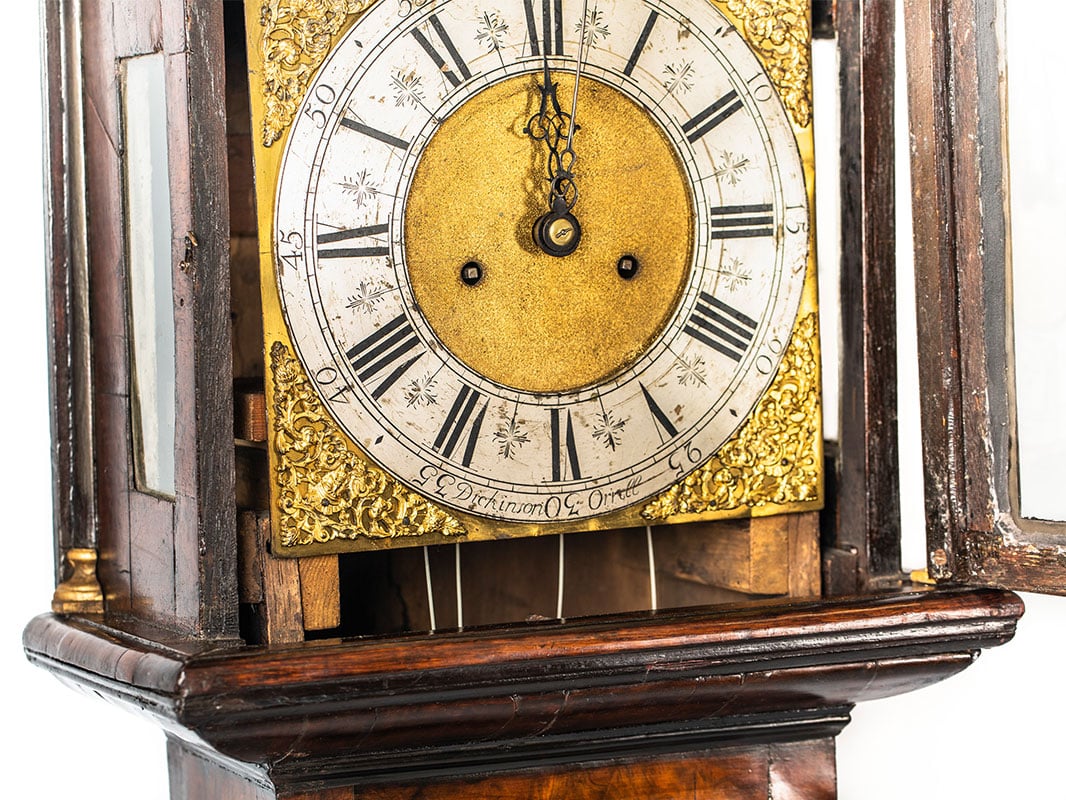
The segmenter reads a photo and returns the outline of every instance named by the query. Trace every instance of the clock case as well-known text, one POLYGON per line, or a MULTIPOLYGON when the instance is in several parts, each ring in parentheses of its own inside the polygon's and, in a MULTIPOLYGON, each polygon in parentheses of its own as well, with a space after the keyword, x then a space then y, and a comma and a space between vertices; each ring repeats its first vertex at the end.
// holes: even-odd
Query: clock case
POLYGON ((987 303, 963 303, 1005 268, 985 252, 977 269, 968 247, 989 223, 974 199, 973 137, 988 127, 980 87, 999 73, 980 22, 984 1, 909 0, 906 20, 913 61, 910 83, 915 189, 933 194, 939 226, 916 217, 931 569, 954 585, 918 585, 901 573, 896 472, 892 93, 894 17, 890 3, 813 4, 817 31, 837 39, 841 68, 842 330, 840 442, 829 448, 830 504, 815 529, 817 575, 773 592, 752 591, 765 554, 747 522, 719 538, 732 545, 691 562, 657 560, 658 610, 651 610, 647 563, 636 560, 632 535, 594 533, 585 558, 594 568, 565 593, 583 599, 560 620, 525 598, 493 588, 489 577, 517 561, 543 569, 556 564, 508 542, 471 546, 456 590, 452 547, 427 558, 440 606, 456 608, 428 632, 415 588, 425 565, 384 561, 388 554, 281 560, 270 555, 262 494, 262 394, 241 379, 256 321, 241 263, 255 258, 241 19, 241 5, 175 1, 121 7, 112 0, 85 0, 79 5, 45 2, 50 182, 49 280, 57 557, 55 611, 31 620, 23 638, 28 657, 64 681, 154 717, 167 732, 172 798, 571 796, 835 797, 834 742, 855 703, 928 685, 966 668, 980 649, 1010 640, 1023 606, 1010 591, 979 586, 985 556, 1016 567, 986 572, 996 582, 1061 589, 1064 559, 1035 535, 1024 550, 1040 567, 1029 571, 999 520, 1002 462, 972 456, 997 409, 961 403, 974 388, 1003 389, 988 336, 967 336, 999 324, 987 303), (122 61, 158 51, 166 60, 176 352, 176 486, 170 498, 139 490, 133 455, 120 109, 122 61), (508 609, 509 621, 469 616, 477 605, 508 609), (945 426, 939 408, 957 409, 965 425, 945 426), (698 572, 722 567, 748 584, 698 572))

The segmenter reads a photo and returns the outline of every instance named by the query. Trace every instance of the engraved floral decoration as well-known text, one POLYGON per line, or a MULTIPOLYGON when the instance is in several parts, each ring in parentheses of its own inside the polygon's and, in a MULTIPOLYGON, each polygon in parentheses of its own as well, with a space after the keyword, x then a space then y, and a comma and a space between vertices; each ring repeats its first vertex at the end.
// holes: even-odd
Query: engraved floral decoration
POLYGON ((498 455, 505 459, 511 459, 519 448, 530 441, 528 434, 521 428, 517 419, 512 417, 509 421, 500 423, 492 436, 499 446, 498 455))
POLYGON ((262 71, 265 110, 262 133, 263 146, 268 147, 278 140, 293 120, 299 104, 314 73, 324 60, 336 36, 344 27, 350 15, 361 13, 376 0, 263 0, 260 10, 262 71))
MULTIPOLYGON (((610 36, 610 31, 604 19, 604 14, 596 5, 586 11, 583 45, 589 48, 597 46, 600 39, 605 39, 610 36)), ((579 20, 574 26, 574 31, 580 35, 582 29, 582 24, 579 20)))
POLYGON ((694 385, 706 385, 706 365, 704 359, 698 355, 694 355, 688 358, 678 356, 675 363, 678 383, 683 386, 694 385))
POLYGON ((766 69, 794 123, 800 127, 807 127, 811 120, 809 0, 728 0, 727 8, 743 25, 746 38, 763 59, 766 69))
POLYGON ((347 176, 340 184, 342 192, 352 198, 357 209, 362 208, 378 197, 379 188, 369 175, 368 170, 364 169, 352 176, 347 176))
POLYGON ((393 286, 387 282, 380 280, 364 281, 359 282, 353 294, 349 296, 346 307, 368 315, 375 312, 379 303, 394 290, 393 286))
POLYGON ((361 538, 378 539, 427 535, 460 536, 466 532, 462 524, 444 510, 407 489, 352 451, 328 418, 316 394, 293 355, 285 345, 275 341, 270 352, 270 366, 274 384, 273 406, 274 450, 278 457, 275 476, 278 486, 280 542, 285 548, 361 538))
POLYGON ((647 504, 641 512, 646 521, 660 520, 675 516, 775 504, 781 505, 818 500, 819 449, 817 445, 819 408, 819 381, 817 367, 817 316, 811 313, 798 322, 776 378, 741 429, 703 466, 647 504))
POLYGON ((621 441, 622 434, 629 419, 615 419, 613 412, 609 410, 605 410, 595 415, 596 421, 592 434, 595 439, 602 440, 603 444, 613 450, 617 448, 621 441))
POLYGON ((712 174, 712 177, 721 178, 732 186, 736 186, 750 165, 750 160, 746 157, 742 155, 735 155, 728 151, 723 151, 720 155, 720 164, 712 174))
POLYGON ((696 77, 692 61, 669 64, 663 70, 664 79, 663 85, 668 94, 687 94, 693 87, 696 77))
POLYGON ((733 257, 726 257, 717 271, 721 277, 723 287, 729 292, 734 292, 743 286, 747 285, 751 279, 751 273, 749 269, 744 266, 740 259, 733 257))
POLYGON ((475 39, 490 51, 499 51, 503 45, 504 41, 508 34, 509 28, 508 23, 502 20, 498 12, 482 12, 479 18, 477 31, 475 39))
POLYGON ((421 77, 413 70, 397 70, 392 77, 392 85, 395 91, 394 98, 396 107, 413 106, 420 105, 424 100, 424 88, 421 77))

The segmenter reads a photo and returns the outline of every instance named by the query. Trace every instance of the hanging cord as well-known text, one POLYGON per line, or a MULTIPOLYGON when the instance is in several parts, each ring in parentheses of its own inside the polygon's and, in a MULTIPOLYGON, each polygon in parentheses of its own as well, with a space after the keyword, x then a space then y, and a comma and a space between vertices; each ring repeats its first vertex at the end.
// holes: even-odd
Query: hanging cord
POLYGON ((565 567, 564 535, 560 533, 559 538, 558 569, 557 611, 556 615, 559 620, 563 619, 563 607, 564 589, 565 567))
POLYGON ((430 566, 428 545, 423 547, 426 587, 427 587, 430 629, 431 633, 436 630, 435 605, 430 566))
POLYGON ((646 529, 648 555, 650 594, 651 610, 656 612, 658 607, 657 592, 657 586, 653 538, 650 524, 646 529))
POLYGON ((463 597, 461 573, 461 558, 460 543, 455 543, 455 571, 456 591, 457 613, 457 627, 461 629, 464 625, 463 616, 463 597))

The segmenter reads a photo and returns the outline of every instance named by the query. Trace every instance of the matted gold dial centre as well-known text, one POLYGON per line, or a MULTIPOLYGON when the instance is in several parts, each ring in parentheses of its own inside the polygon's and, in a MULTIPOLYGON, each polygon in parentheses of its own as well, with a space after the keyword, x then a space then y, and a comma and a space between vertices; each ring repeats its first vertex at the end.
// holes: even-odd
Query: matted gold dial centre
MULTIPOLYGON (((574 173, 580 196, 571 213, 580 221, 583 236, 575 252, 562 258, 548 255, 535 245, 531 232, 535 221, 548 210, 547 148, 523 131, 540 106, 539 76, 525 75, 507 79, 475 95, 445 120, 428 143, 413 176, 405 214, 404 232, 407 270, 415 300, 434 333, 457 358, 488 379, 524 392, 564 392, 595 384, 630 365, 659 336, 676 308, 692 262, 694 212, 688 182, 674 149, 650 115, 617 90, 584 76, 581 82, 574 147, 577 157, 574 173), (482 266, 483 276, 473 287, 462 280, 463 266, 473 262, 482 266), (633 277, 622 279, 616 265, 627 255, 641 265, 633 277)), ((558 75, 558 97, 570 99, 573 90, 572 75, 558 75)), ((548 232, 565 238, 566 230, 548 232)))

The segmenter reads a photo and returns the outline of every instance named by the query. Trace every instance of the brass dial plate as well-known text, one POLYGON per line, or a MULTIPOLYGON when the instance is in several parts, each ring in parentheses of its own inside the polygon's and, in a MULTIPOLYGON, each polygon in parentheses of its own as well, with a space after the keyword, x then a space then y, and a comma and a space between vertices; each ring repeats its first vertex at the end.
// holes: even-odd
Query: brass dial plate
MULTIPOLYGON (((675 150, 654 120, 634 102, 603 82, 585 78, 580 87, 578 140, 580 151, 575 168, 580 194, 574 210, 584 233, 575 253, 561 258, 546 254, 533 243, 532 224, 548 207, 547 150, 524 131, 539 105, 539 74, 509 78, 473 96, 442 122, 427 145, 414 174, 405 211, 404 233, 407 270, 416 303, 440 341, 472 370, 501 385, 529 392, 564 392, 595 384, 631 365, 661 333, 676 308, 692 262, 694 210, 686 179, 675 150), (472 260, 482 265, 485 277, 474 287, 463 283, 461 267, 472 260), (623 280, 616 269, 619 258, 634 255, 641 266, 635 278, 623 280)), ((558 95, 572 97, 573 76, 559 76, 558 95)))
MULTIPOLYGON (((713 445, 708 448, 678 427, 689 423, 688 408, 667 391, 666 373, 648 385, 643 382, 648 362, 663 362, 666 352, 678 358, 669 371, 677 382, 710 378, 704 371, 707 353, 697 354, 676 332, 695 323, 712 321, 707 306, 698 307, 700 289, 757 323, 739 372, 766 376, 750 382, 749 392, 770 379, 780 358, 791 335, 789 313, 781 318, 756 309, 752 314, 726 286, 742 284, 752 276, 738 268, 737 259, 744 247, 715 246, 717 234, 707 241, 708 229, 724 222, 745 229, 744 214, 769 205, 775 242, 780 238, 806 246, 812 179, 809 112, 797 117, 798 101, 809 102, 807 28, 799 28, 805 6, 796 0, 755 8, 732 0, 712 1, 724 17, 692 0, 680 0, 667 4, 614 0, 594 4, 587 78, 622 90, 655 117, 655 123, 676 144, 689 186, 713 183, 719 195, 688 196, 693 220, 692 246, 694 269, 688 269, 688 286, 675 296, 678 304, 660 333, 635 361, 618 350, 600 368, 607 381, 593 377, 590 385, 558 376, 545 385, 564 389, 539 393, 540 398, 555 398, 555 412, 540 400, 522 407, 527 410, 541 408, 546 419, 526 419, 534 414, 515 415, 525 396, 537 394, 524 389, 506 391, 508 403, 518 402, 507 421, 489 398, 492 388, 504 380, 531 386, 528 367, 521 367, 507 379, 502 372, 487 377, 450 352, 461 344, 450 342, 442 324, 432 325, 416 297, 417 271, 408 282, 404 235, 396 230, 418 199, 410 184, 428 142, 431 148, 435 133, 482 90, 500 82, 496 77, 486 81, 493 63, 531 79, 539 72, 540 60, 531 58, 530 43, 534 36, 542 46, 549 40, 539 14, 530 17, 516 0, 492 12, 463 15, 467 4, 461 0, 446 0, 427 7, 412 4, 395 19, 383 23, 393 44, 418 27, 444 63, 437 73, 427 50, 408 48, 407 57, 393 58, 392 87, 349 94, 337 71, 323 79, 343 45, 335 45, 318 74, 309 83, 301 105, 292 109, 295 128, 280 143, 291 149, 291 138, 300 128, 326 130, 325 149, 311 159, 321 164, 321 155, 328 157, 338 118, 361 124, 365 135, 388 146, 374 155, 363 141, 344 145, 361 147, 370 159, 361 164, 403 170, 404 176, 395 189, 396 201, 385 218, 352 220, 328 219, 306 228, 277 221, 267 194, 260 191, 260 221, 264 231, 274 225, 273 243, 264 241, 264 301, 267 344, 281 342, 292 347, 303 363, 307 389, 323 400, 317 411, 300 414, 306 420, 298 430, 289 426, 290 419, 284 415, 275 419, 271 458, 278 469, 288 464, 296 481, 277 497, 304 497, 306 484, 318 486, 341 462, 330 454, 338 441, 348 438, 345 458, 356 464, 366 461, 368 473, 361 468, 352 475, 376 475, 373 485, 350 481, 341 496, 360 498, 360 520, 373 518, 387 527, 362 532, 362 521, 353 529, 335 520, 333 506, 318 513, 308 494, 305 515, 289 521, 290 541, 303 545, 283 552, 295 554, 351 548, 338 540, 384 535, 383 546, 402 545, 401 537, 415 537, 410 544, 439 541, 456 535, 472 539, 641 524, 641 511, 650 509, 651 483, 646 483, 647 471, 639 478, 620 479, 624 472, 603 474, 591 445, 609 450, 622 433, 629 441, 646 440, 655 433, 663 443, 662 462, 678 478, 663 485, 668 491, 690 467, 700 468, 685 484, 685 497, 693 493, 708 500, 670 508, 656 495, 654 516, 683 519, 762 514, 816 507, 821 503, 821 471, 795 476, 793 464, 821 463, 817 398, 805 399, 802 407, 804 442, 789 440, 784 452, 791 454, 769 474, 749 477, 743 462, 730 467, 736 491, 730 490, 728 502, 720 502, 711 473, 713 445), (354 248, 383 253, 395 275, 409 312, 403 317, 382 318, 359 335, 340 336, 326 364, 314 357, 314 341, 293 327, 294 296, 272 275, 275 263, 281 278, 299 273, 323 249, 321 236, 351 235, 360 230, 376 234, 347 242, 354 248), (530 427, 510 431, 511 454, 537 439, 527 450, 540 450, 546 476, 542 477, 541 501, 521 506, 532 514, 518 518, 493 513, 500 482, 514 478, 507 465, 483 473, 489 493, 470 484, 459 493, 440 490, 456 477, 446 459, 434 461, 437 466, 399 468, 377 444, 396 434, 360 435, 349 426, 343 400, 364 391, 381 403, 361 407, 375 416, 375 408, 399 410, 418 387, 435 389, 439 406, 428 416, 422 445, 414 449, 439 460, 442 454, 433 445, 439 434, 460 418, 451 459, 463 471, 464 454, 472 453, 471 469, 482 470, 475 462, 487 455, 486 442, 502 451, 508 422, 533 423, 530 427), (379 372, 362 388, 349 377, 344 357, 390 320, 408 333, 408 320, 427 350, 457 365, 448 381, 428 388, 426 378, 439 378, 443 373, 419 375, 403 374, 403 394, 388 401, 373 395, 387 373, 379 372), (706 124, 697 119, 719 101, 725 101, 726 116, 735 122, 750 114, 756 119, 756 134, 738 138, 728 125, 706 124), (393 128, 386 122, 400 112, 394 110, 420 94, 416 101, 438 118, 431 126, 393 128), (418 492, 454 515, 454 521, 426 526, 399 513, 401 508, 418 507, 418 492), (787 198, 776 194, 769 203, 742 190, 738 195, 732 188, 739 183, 750 186, 771 174, 783 175, 787 198), (771 118, 771 167, 748 160, 747 146, 766 140, 763 125, 771 118), (684 57, 698 52, 697 43, 707 52, 729 53, 717 62, 725 68, 725 76, 705 60, 691 63, 684 57), (751 42, 771 71, 767 77, 758 64, 736 47, 742 33, 751 42), (791 124, 766 110, 777 102, 769 88, 771 83, 784 97, 791 124), (784 128, 797 134, 803 166, 788 157, 790 137, 782 138, 784 128), (379 483, 395 498, 413 498, 393 508, 393 501, 377 502, 379 483), (442 30, 471 73, 469 82, 441 36, 442 30), (765 39, 765 22, 777 19, 772 30, 788 29, 786 38, 765 39), (711 160, 693 174, 693 148, 711 160), (464 417, 458 403, 465 385, 470 413, 464 417), (633 391, 604 392, 608 383, 628 385, 633 391), (787 492, 777 491, 769 484, 786 480, 791 488, 787 492), (307 422, 314 426, 314 440, 304 443, 307 422), (739 106, 729 95, 730 85, 740 94, 739 106), (732 216, 722 210, 731 206, 740 207, 732 216), (672 347, 684 342, 679 358, 672 347), (716 276, 710 284, 702 281, 709 273, 716 276), (558 484, 549 469, 559 468, 558 484), (669 425, 663 429, 657 409, 669 425), (374 471, 375 462, 386 469, 381 473, 374 471), (653 28, 652 36, 642 39, 643 32, 653 28), (408 94, 401 104, 402 83, 408 94), (339 430, 329 416, 342 422, 339 430), (743 486, 759 487, 754 494, 743 486), (670 428, 683 435, 675 439, 670 428), (323 449, 327 434, 331 444, 323 449)), ((808 258, 788 246, 774 263, 789 268, 770 284, 770 306, 779 308, 782 287, 788 286, 786 308, 799 301, 799 312, 808 320, 817 307, 813 266, 804 273, 808 258)), ((562 18, 550 20, 555 33, 562 33, 563 51, 551 54, 552 71, 560 82, 560 97, 565 99, 572 74, 577 25, 573 2, 563 1, 562 18)), ((263 60, 252 59, 254 88, 259 74, 270 75, 280 31, 264 19, 262 33, 250 32, 254 54, 263 60)), ((284 163, 291 160, 265 139, 256 152, 257 182, 260 188, 285 174, 284 163)), ((383 286, 372 279, 352 284, 351 307, 377 305, 383 286)), ((764 455, 759 428, 769 421, 764 410, 755 411, 742 430, 745 445, 764 455)), ((368 55, 378 58, 389 48, 366 33, 374 30, 368 19, 376 13, 385 14, 378 6, 370 12, 360 38, 368 55)), ((731 380, 716 374, 712 384, 745 407, 737 391, 739 377, 731 380)), ((744 412, 734 404, 716 406, 735 420, 713 437, 725 436, 744 420, 744 412)), ((263 102, 268 108, 276 93, 264 83, 262 96, 253 91, 253 112, 262 120, 263 102)), ((366 176, 350 169, 341 179, 354 194, 366 176)), ((786 411, 786 404, 778 401, 771 405, 782 410, 781 424, 796 426, 798 410, 786 411)), ((337 277, 355 264, 331 260, 325 263, 337 277)), ((777 396, 778 386, 791 386, 789 375, 778 375, 767 395, 777 396)), ((545 20, 555 17, 555 4, 532 0, 535 12, 552 5, 545 20)), ((295 48, 285 63, 308 56, 309 51, 300 56, 299 39, 292 39, 295 48)), ((778 447, 782 425, 771 422, 778 447)), ((322 49, 316 46, 311 69, 319 62, 322 49)), ((274 392, 272 376, 268 375, 268 398, 274 392)), ((282 184, 277 198, 280 204, 287 194, 282 184)), ((304 219, 311 221, 314 215, 313 203, 304 219)), ((404 363, 390 362, 399 374, 404 363)), ((313 190, 322 201, 322 184, 313 190)), ((372 545, 355 541, 355 550, 372 545)), ((260 18, 250 14, 249 20, 256 26, 260 18)), ((535 454, 524 452, 527 465, 535 454)), ((780 184, 774 183, 771 194, 778 192, 780 184)), ((480 369, 492 373, 491 364, 480 369)), ((390 417, 402 422, 401 414, 390 417)), ((759 231, 756 241, 765 241, 759 231)), ((366 63, 354 70, 365 71, 366 63)), ((496 192, 495 185, 483 189, 496 192)))

